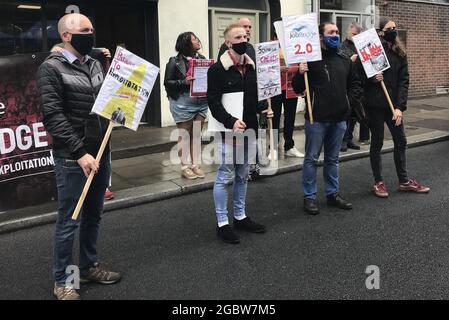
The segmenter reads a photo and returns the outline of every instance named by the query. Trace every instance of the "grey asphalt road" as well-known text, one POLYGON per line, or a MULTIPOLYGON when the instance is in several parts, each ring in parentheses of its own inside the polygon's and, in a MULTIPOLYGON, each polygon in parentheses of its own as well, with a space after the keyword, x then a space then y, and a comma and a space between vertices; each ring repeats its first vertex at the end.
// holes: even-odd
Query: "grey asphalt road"
MULTIPOLYGON (((320 168, 319 175, 321 215, 312 217, 303 212, 300 182, 301 171, 249 183, 247 210, 249 216, 269 227, 266 234, 241 234, 241 243, 237 245, 224 244, 216 238, 212 191, 208 191, 109 213, 103 217, 99 246, 100 259, 123 274, 123 280, 114 286, 83 285, 80 291, 83 299, 330 299, 449 299, 449 220, 448 167, 449 141, 408 150, 408 166, 411 177, 431 186, 431 194, 423 195, 398 193, 392 154, 383 155, 385 180, 392 194, 389 199, 377 199, 370 193, 372 178, 368 158, 341 163, 341 193, 354 204, 354 211, 343 211, 326 207, 320 168), (365 283, 367 266, 376 265, 380 271, 380 290, 367 290, 365 283)), ((53 299, 51 274, 53 225, 47 225, 0 236, 0 299, 53 299)))

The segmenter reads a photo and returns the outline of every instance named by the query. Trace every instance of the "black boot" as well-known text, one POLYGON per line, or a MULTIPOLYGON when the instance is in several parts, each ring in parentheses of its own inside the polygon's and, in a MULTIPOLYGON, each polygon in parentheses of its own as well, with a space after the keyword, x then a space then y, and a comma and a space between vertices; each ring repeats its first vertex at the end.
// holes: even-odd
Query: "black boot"
POLYGON ((349 141, 347 144, 347 148, 356 150, 360 150, 361 148, 360 146, 356 144, 352 141, 349 141))
POLYGON ((340 151, 343 152, 347 152, 348 148, 348 143, 344 141, 343 140, 340 151))
POLYGON ((330 206, 338 207, 338 208, 346 210, 350 210, 353 208, 352 204, 347 201, 340 196, 339 194, 335 194, 335 195, 327 197, 327 204, 330 206))
POLYGON ((317 215, 320 213, 316 203, 316 200, 314 199, 309 199, 305 198, 304 201, 304 208, 307 213, 311 215, 317 215))

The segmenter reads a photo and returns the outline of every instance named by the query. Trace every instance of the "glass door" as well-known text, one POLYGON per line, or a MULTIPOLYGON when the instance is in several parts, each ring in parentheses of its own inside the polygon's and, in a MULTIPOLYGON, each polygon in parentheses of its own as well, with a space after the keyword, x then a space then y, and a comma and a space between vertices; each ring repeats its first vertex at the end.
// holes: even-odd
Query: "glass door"
POLYGON ((351 23, 355 22, 360 23, 361 18, 360 15, 344 14, 337 14, 339 13, 335 14, 336 20, 335 22, 340 31, 341 39, 343 42, 346 38, 347 34, 347 30, 351 23))

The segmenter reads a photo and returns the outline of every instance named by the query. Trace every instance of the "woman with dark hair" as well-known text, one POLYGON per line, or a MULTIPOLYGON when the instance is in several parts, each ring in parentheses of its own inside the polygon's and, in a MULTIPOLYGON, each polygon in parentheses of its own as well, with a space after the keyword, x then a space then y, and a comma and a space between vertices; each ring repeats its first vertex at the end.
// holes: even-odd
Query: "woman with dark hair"
POLYGON ((198 165, 201 151, 201 148, 195 147, 201 144, 201 130, 193 130, 195 123, 199 123, 199 128, 202 129, 207 113, 208 106, 206 97, 190 97, 190 86, 193 80, 189 61, 192 59, 204 59, 206 58, 197 52, 201 49, 201 43, 194 33, 190 32, 186 32, 179 35, 176 44, 175 48, 178 54, 170 59, 166 66, 164 84, 170 104, 170 110, 180 132, 178 142, 180 150, 182 177, 192 180, 198 178, 204 178, 205 175, 198 165), (189 136, 182 134, 187 132, 189 136))
POLYGON ((399 181, 398 191, 422 193, 428 193, 430 188, 420 184, 415 180, 409 179, 406 164, 406 154, 407 142, 404 129, 403 118, 403 113, 407 108, 409 77, 407 58, 406 52, 401 42, 397 36, 397 27, 395 22, 390 19, 383 19, 379 25, 378 34, 380 37, 388 59, 390 64, 390 68, 372 78, 365 81, 365 94, 364 101, 367 111, 372 136, 371 140, 370 155, 371 165, 375 181, 373 188, 374 195, 385 199, 389 195, 382 176, 382 168, 381 153, 384 137, 384 123, 386 123, 392 135, 394 144, 394 160, 397 174, 399 181), (388 102, 379 82, 384 81, 394 106, 394 115, 390 110, 388 102))

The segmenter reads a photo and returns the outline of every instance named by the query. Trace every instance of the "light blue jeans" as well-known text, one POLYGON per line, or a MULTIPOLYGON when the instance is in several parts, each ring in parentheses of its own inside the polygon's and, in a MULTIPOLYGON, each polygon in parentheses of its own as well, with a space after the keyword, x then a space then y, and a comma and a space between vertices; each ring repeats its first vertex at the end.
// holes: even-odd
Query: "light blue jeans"
POLYGON ((245 209, 247 186, 250 165, 255 163, 257 146, 255 141, 245 141, 245 143, 237 144, 228 141, 224 142, 220 139, 216 149, 219 153, 219 158, 220 164, 217 173, 213 191, 216 210, 217 222, 223 225, 228 223, 228 210, 227 206, 228 200, 228 192, 227 187, 233 183, 234 217, 240 220, 246 216, 245 209))
POLYGON ((339 177, 338 173, 339 161, 339 153, 344 135, 347 127, 346 121, 334 123, 326 122, 314 122, 312 126, 306 119, 305 126, 305 134, 306 138, 305 147, 305 157, 303 167, 302 182, 304 197, 308 199, 316 199, 317 189, 316 176, 318 163, 322 148, 324 147, 324 161, 323 174, 325 185, 325 190, 326 196, 330 196, 339 192, 339 177))

